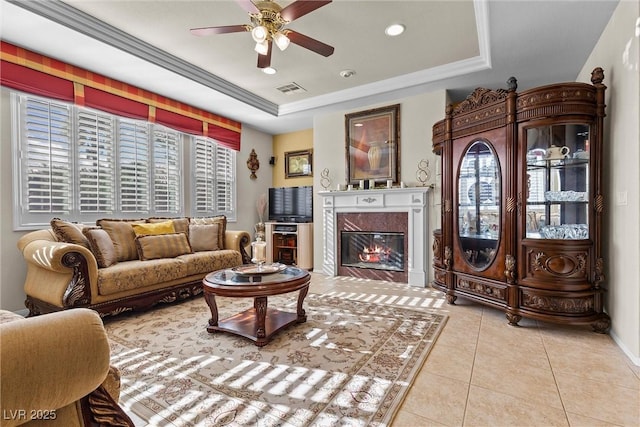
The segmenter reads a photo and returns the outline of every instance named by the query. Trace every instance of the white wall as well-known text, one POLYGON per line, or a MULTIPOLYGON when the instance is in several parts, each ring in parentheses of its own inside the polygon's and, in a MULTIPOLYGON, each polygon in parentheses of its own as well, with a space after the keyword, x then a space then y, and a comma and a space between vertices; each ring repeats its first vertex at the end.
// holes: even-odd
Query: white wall
POLYGON ((609 290, 605 297, 606 308, 612 319, 611 335, 636 365, 640 365, 640 262, 640 208, 639 204, 640 188, 640 63, 640 1, 622 0, 613 15, 577 79, 589 83, 591 71, 597 67, 603 67, 605 74, 604 84, 608 87, 605 100, 607 104, 604 135, 605 201, 604 249, 606 286, 609 290), (626 193, 626 202, 622 201, 626 193))
MULTIPOLYGON (((0 308, 13 311, 25 309, 24 302, 26 297, 23 291, 23 286, 26 275, 26 264, 17 248, 17 240, 27 232, 13 232, 13 191, 11 146, 12 142, 11 127, 11 114, 9 90, 3 86, 0 90, 0 202, 0 272, 0 308)), ((253 237, 253 228, 258 219, 255 202, 258 195, 267 192, 272 180, 272 167, 267 163, 272 154, 272 136, 244 126, 241 139, 241 150, 237 155, 237 198, 238 220, 228 224, 228 229, 249 231, 253 237), (260 164, 256 180, 251 180, 246 163, 252 148, 256 150, 260 164)))
MULTIPOLYGON (((321 239, 323 232, 321 199, 317 195, 323 188, 320 183, 321 171, 327 167, 332 183, 332 189, 335 189, 337 184, 346 182, 346 151, 345 114, 400 103, 400 180, 411 186, 419 185, 416 176, 419 160, 428 159, 431 172, 430 184, 436 183, 436 164, 440 161, 432 151, 432 125, 443 118, 447 99, 445 91, 441 90, 382 104, 371 105, 357 110, 349 110, 314 117, 314 189, 315 193, 314 200, 314 270, 320 273, 323 263, 323 243, 321 239)), ((432 189, 429 199, 429 241, 432 242, 432 231, 438 223, 439 207, 433 205, 439 202, 439 196, 435 196, 432 189)), ((430 242, 427 264, 431 265, 432 253, 430 242)))

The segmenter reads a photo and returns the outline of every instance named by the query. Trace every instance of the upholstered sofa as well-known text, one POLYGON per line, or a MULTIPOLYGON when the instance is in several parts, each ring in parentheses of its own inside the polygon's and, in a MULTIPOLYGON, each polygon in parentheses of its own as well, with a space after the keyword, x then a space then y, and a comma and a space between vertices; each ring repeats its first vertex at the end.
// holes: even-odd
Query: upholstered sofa
POLYGON ((114 219, 101 219, 96 222, 97 227, 90 227, 55 218, 51 222, 51 228, 27 233, 19 239, 18 246, 28 267, 24 287, 27 297, 25 303, 30 316, 78 307, 95 309, 101 316, 112 315, 131 310, 146 309, 160 302, 170 302, 187 298, 202 293, 201 282, 205 275, 216 270, 233 267, 251 262, 245 248, 250 244, 249 232, 227 230, 225 216, 207 218, 151 218, 130 220, 114 219))
POLYGON ((134 426, 133 422, 118 404, 120 389, 120 376, 118 370, 110 365, 110 347, 101 318, 94 311, 86 309, 75 309, 26 319, 9 311, 0 311, 0 369, 2 376, 0 383, 0 425, 10 427, 19 425, 57 427, 96 426, 134 426))

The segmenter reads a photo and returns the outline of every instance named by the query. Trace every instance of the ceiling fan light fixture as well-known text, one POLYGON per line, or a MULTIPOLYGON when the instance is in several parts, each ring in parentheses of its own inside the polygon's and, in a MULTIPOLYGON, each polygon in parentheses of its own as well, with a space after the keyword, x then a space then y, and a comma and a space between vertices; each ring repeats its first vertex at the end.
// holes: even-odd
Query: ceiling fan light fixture
POLYGON ((290 42, 289 38, 283 33, 281 32, 276 32, 273 36, 273 40, 280 50, 283 51, 289 46, 290 42))
POLYGON ((254 49, 258 54, 263 55, 267 55, 268 53, 269 48, 268 44, 266 40, 261 42, 257 42, 254 49))
POLYGON ((405 26, 401 24, 392 24, 385 28, 385 34, 392 37, 397 36, 403 33, 405 29, 405 26))
POLYGON ((251 34, 253 38, 256 43, 261 43, 265 41, 266 41, 268 35, 268 31, 266 27, 261 25, 257 25, 259 26, 256 26, 251 30, 251 34))

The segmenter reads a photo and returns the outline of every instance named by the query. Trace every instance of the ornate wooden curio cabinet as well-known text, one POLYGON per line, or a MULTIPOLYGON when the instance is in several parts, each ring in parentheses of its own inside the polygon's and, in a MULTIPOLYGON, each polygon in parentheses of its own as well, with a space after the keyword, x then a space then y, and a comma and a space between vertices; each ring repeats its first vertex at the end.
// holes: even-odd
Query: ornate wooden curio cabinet
POLYGON ((603 311, 604 262, 601 247, 604 200, 602 179, 603 121, 605 115, 603 70, 597 67, 592 74, 591 83, 562 83, 545 86, 517 93, 516 78, 509 79, 506 90, 477 89, 462 102, 446 107, 446 118, 433 126, 433 150, 441 158, 442 182, 441 229, 434 231, 434 287, 445 292, 449 303, 453 304, 457 297, 465 297, 504 310, 510 324, 515 325, 524 317, 559 323, 591 324, 595 331, 603 333, 609 329, 611 319, 603 311))

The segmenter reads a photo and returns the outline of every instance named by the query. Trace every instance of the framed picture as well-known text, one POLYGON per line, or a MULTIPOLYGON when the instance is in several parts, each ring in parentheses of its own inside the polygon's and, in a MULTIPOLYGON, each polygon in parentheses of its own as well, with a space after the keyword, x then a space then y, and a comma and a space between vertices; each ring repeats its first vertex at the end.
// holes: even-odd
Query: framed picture
POLYGON ((300 150, 302 151, 285 152, 285 178, 308 176, 312 176, 312 150, 300 150))
POLYGON ((391 179, 396 185, 399 181, 400 114, 400 104, 388 106, 345 115, 346 141, 346 175, 349 184, 356 184, 361 180, 374 180, 377 184, 391 179))

